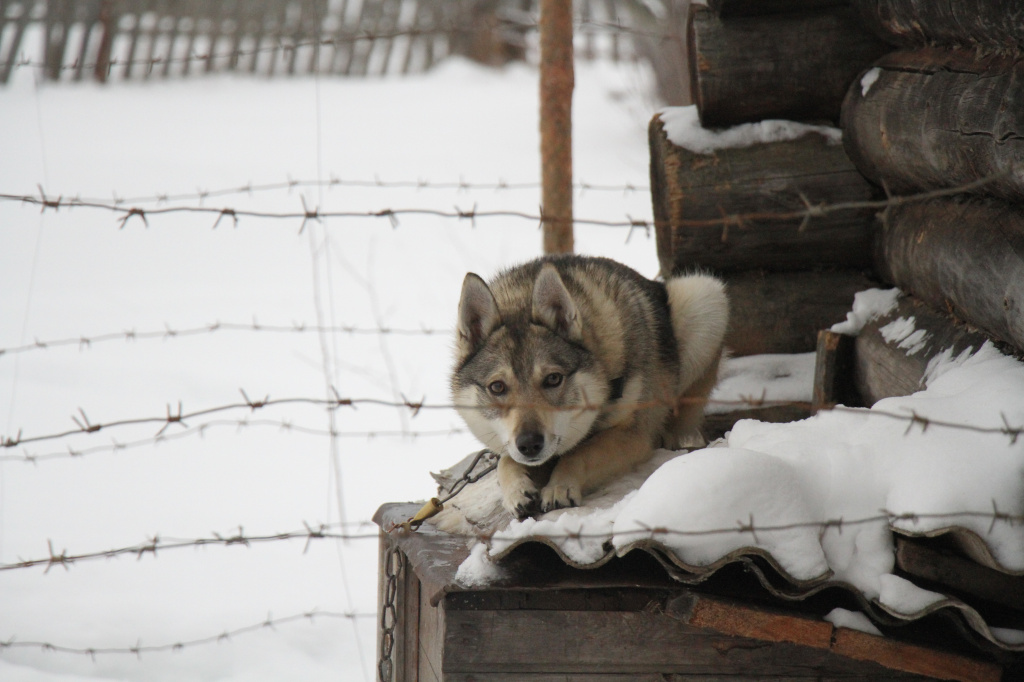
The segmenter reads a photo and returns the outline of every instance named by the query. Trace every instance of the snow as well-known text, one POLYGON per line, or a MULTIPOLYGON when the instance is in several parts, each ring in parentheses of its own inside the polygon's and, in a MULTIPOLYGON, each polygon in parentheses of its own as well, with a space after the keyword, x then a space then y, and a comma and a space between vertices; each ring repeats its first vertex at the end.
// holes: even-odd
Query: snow
POLYGON ((879 602, 897 613, 908 614, 916 614, 921 612, 936 603, 943 601, 945 597, 939 593, 920 588, 908 580, 892 574, 885 574, 880 576, 881 589, 878 598, 879 602))
POLYGON ((883 316, 895 309, 900 293, 899 289, 872 289, 856 293, 852 311, 848 313, 845 321, 832 325, 831 331, 847 335, 856 336, 868 322, 883 316))
POLYGON ((841 130, 830 126, 812 125, 783 120, 768 120, 740 125, 722 130, 705 129, 701 126, 696 105, 681 107, 666 107, 658 112, 668 138, 673 144, 698 154, 711 154, 717 150, 748 147, 753 145, 794 140, 808 134, 818 134, 824 137, 829 144, 840 144, 842 137, 841 130))
POLYGON ((815 363, 815 352, 795 354, 772 354, 727 358, 722 364, 719 374, 719 381, 711 395, 704 413, 712 414, 749 409, 752 401, 763 401, 768 403, 780 401, 810 402, 812 398, 815 363))
MULTIPOLYGON (((50 556, 48 548, 71 555, 135 545, 157 535, 166 539, 278 533, 346 521, 345 531, 367 539, 290 541, 184 549, 0 572, 0 641, 43 642, 82 648, 156 646, 206 637, 315 609, 359 618, 319 616, 164 653, 76 655, 23 647, 0 651, 0 680, 373 680, 377 597, 377 527, 362 525, 382 503, 428 498, 435 487, 428 474, 479 448, 453 411, 423 409, 419 414, 366 405, 335 412, 336 449, 323 433, 331 427, 323 408, 284 404, 255 411, 238 410, 170 425, 162 442, 152 442, 159 426, 129 426, 3 449, 0 455, 39 458, 38 462, 0 461, 0 564, 50 556), (404 430, 443 435, 397 438, 371 434, 404 430), (109 448, 72 459, 67 449, 109 448)), ((141 197, 320 179, 535 184, 539 175, 537 71, 524 65, 494 70, 453 59, 424 76, 385 79, 200 77, 166 81, 35 85, 32 71, 21 67, 0 98, 0 193, 92 198, 141 197)), ((541 254, 536 222, 513 218, 454 220, 405 214, 394 228, 387 219, 334 219, 302 221, 226 217, 214 231, 215 215, 173 214, 134 217, 122 227, 110 211, 63 207, 57 211, 0 200, 0 348, 114 332, 191 328, 223 322, 313 326, 319 320, 337 326, 451 329, 463 276, 470 270, 486 275, 541 254)), ((45 435, 72 429, 80 407, 93 423, 195 410, 242 401, 241 388, 254 400, 329 396, 324 373, 342 396, 448 403, 449 335, 325 334, 225 331, 155 340, 112 341, 0 354, 0 437, 45 435)), ((579 184, 645 187, 648 174, 646 126, 653 112, 646 70, 580 62, 576 72, 574 159, 579 184)), ((536 214, 540 191, 336 186, 207 196, 202 205, 271 212, 332 211, 378 211, 388 208, 510 210, 536 214)), ((575 231, 578 251, 617 258, 653 278, 659 271, 653 238, 617 229, 580 227, 575 231)), ((650 218, 647 191, 578 191, 578 216, 650 218)), ((159 203, 163 207, 199 205, 197 198, 159 203)))
POLYGON ((881 70, 879 67, 873 67, 864 73, 860 81, 862 97, 866 97, 874 83, 878 80, 881 70))
POLYGON ((930 340, 930 336, 926 330, 916 330, 914 317, 907 318, 901 317, 879 328, 880 333, 885 341, 905 350, 908 355, 913 355, 924 349, 930 340))
POLYGON ((824 620, 830 622, 837 628, 842 627, 878 636, 882 636, 882 634, 866 615, 860 612, 856 612, 841 608, 835 608, 824 616, 824 620))
POLYGON ((471 548, 470 554, 467 558, 459 567, 456 574, 456 582, 467 587, 492 584, 502 579, 505 573, 498 564, 491 560, 487 552, 487 548, 483 543, 478 543, 471 548))

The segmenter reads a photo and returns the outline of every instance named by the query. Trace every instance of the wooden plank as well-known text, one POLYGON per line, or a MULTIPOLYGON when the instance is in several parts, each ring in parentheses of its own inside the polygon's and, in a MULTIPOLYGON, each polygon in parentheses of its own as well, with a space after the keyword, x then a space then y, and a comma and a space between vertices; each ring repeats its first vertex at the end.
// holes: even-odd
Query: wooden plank
POLYGON ((446 632, 447 622, 445 610, 440 606, 430 604, 429 590, 420 588, 420 614, 419 629, 420 635, 418 661, 418 679, 422 682, 440 682, 447 679, 448 671, 443 668, 443 660, 446 643, 446 632))
POLYGON ((818 338, 811 410, 816 412, 822 409, 829 409, 838 404, 849 406, 857 406, 861 404, 854 379, 855 355, 855 338, 826 330, 818 332, 818 338))
POLYGON ((855 340, 855 363, 854 376, 857 390, 864 404, 869 406, 884 398, 908 395, 922 389, 929 362, 938 354, 948 350, 954 357, 969 349, 978 349, 988 340, 986 336, 911 296, 904 296, 899 299, 895 310, 866 324, 855 340), (916 344, 908 344, 892 336, 887 340, 882 330, 898 320, 912 320, 915 329, 924 331, 924 337, 916 344))
POLYGON ((778 118, 803 121, 838 120, 845 92, 857 75, 892 48, 862 27, 849 7, 832 7, 813 11, 722 19, 713 12, 692 4, 687 35, 692 96, 705 127, 726 127, 747 122, 778 118))
POLYGON ((831 675, 848 679, 874 680, 888 677, 899 678, 875 663, 854 661, 834 654, 828 648, 832 625, 817 620, 825 637, 823 646, 806 646, 788 642, 729 636, 691 626, 666 614, 647 612, 512 611, 447 611, 447 627, 443 666, 446 681, 458 673, 490 676, 493 672, 520 675, 559 673, 569 675, 614 674, 675 674, 684 676, 703 675, 732 679, 796 678, 817 679, 831 675))
POLYGON ((908 574, 952 588, 961 592, 979 597, 993 603, 1024 611, 1024 576, 1014 576, 983 566, 963 557, 933 549, 921 541, 896 536, 896 565, 908 574))
POLYGON ((721 437, 734 426, 737 421, 744 419, 753 419, 764 422, 775 423, 783 423, 801 420, 811 416, 812 412, 809 406, 795 405, 778 405, 756 408, 735 410, 728 412, 710 414, 706 415, 702 433, 708 441, 721 437))
MULTIPOLYGON (((0 84, 7 83, 19 59, 18 51, 31 16, 31 3, 25 2, 16 4, 20 9, 20 13, 14 21, 15 27, 7 46, 6 54, 0 55, 0 84)), ((4 2, 4 6, 0 12, 0 20, 7 21, 8 5, 4 2)))
POLYGON ((727 274, 725 278, 730 299, 730 324, 725 344, 737 356, 774 353, 798 353, 816 351, 818 331, 845 319, 847 312, 851 310, 855 293, 879 285, 859 271, 849 270, 814 272, 766 273, 757 271, 727 274))
POLYGON ((991 54, 984 56, 972 51, 929 48, 908 52, 893 52, 875 64, 877 79, 866 89, 859 80, 850 87, 843 108, 844 145, 852 161, 866 177, 898 194, 941 188, 957 188, 984 178, 1000 176, 975 192, 1016 201, 1024 201, 1024 173, 1012 170, 1024 160, 1024 62, 1012 54, 991 54))
POLYGON ((1002 677, 1002 668, 994 663, 979 661, 955 654, 917 646, 844 628, 837 628, 835 635, 834 651, 855 660, 875 661, 890 668, 942 680, 957 680, 963 682, 998 682, 1002 677))
POLYGON ((722 272, 758 269, 777 271, 818 269, 831 266, 861 268, 870 266, 874 210, 839 211, 804 222, 803 218, 777 219, 774 215, 805 210, 805 200, 817 205, 875 199, 877 192, 852 165, 841 145, 831 144, 815 132, 794 140, 698 154, 670 142, 659 114, 649 125, 650 171, 658 253, 663 275, 706 267, 722 272), (723 215, 747 216, 738 224, 723 224, 723 215))
POLYGON ((933 0, 852 0, 852 4, 866 24, 880 36, 896 45, 913 47, 935 44, 972 47, 1009 48, 1024 46, 1024 8, 1018 0, 957 0, 953 2, 937 2, 933 0))
POLYGON ((788 642, 820 649, 829 649, 832 636, 832 625, 826 621, 718 600, 693 593, 688 593, 669 601, 665 609, 666 613, 693 627, 712 630, 725 634, 772 642, 788 642))
POLYGON ((878 270, 883 278, 938 309, 947 310, 954 316, 1013 346, 1019 351, 1024 351, 1024 207, 990 200, 934 200, 899 207, 890 211, 879 235, 878 270))

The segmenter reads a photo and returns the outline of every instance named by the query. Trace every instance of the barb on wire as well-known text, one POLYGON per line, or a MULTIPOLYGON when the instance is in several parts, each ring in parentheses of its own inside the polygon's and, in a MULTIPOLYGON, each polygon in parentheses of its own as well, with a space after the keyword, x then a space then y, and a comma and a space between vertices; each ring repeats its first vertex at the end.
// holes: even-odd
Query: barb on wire
MULTIPOLYGON (((139 560, 147 554, 158 557, 157 551, 165 552, 178 549, 214 546, 227 547, 237 545, 250 549, 256 545, 304 539, 304 554, 314 540, 379 540, 379 532, 352 533, 344 530, 345 524, 310 524, 303 521, 303 529, 271 534, 246 534, 243 527, 230 534, 212 533, 210 537, 188 538, 172 538, 154 534, 141 543, 105 550, 71 554, 65 549, 57 554, 51 540, 47 541, 47 556, 0 564, 0 572, 43 567, 46 574, 53 566, 60 566, 68 570, 78 562, 132 556, 139 560)), ((775 524, 758 524, 751 513, 746 521, 738 520, 734 526, 700 529, 660 527, 642 527, 634 530, 614 532, 618 539, 657 537, 702 537, 752 533, 756 543, 760 542, 758 534, 816 528, 821 534, 832 528, 840 532, 843 528, 884 523, 894 526, 905 523, 919 525, 925 521, 938 521, 952 524, 965 519, 991 520, 990 532, 998 522, 1015 526, 1024 523, 1024 515, 1002 512, 993 501, 993 511, 957 511, 928 513, 898 512, 883 509, 874 515, 853 519, 812 520, 775 524)), ((608 531, 583 532, 579 531, 545 534, 545 538, 555 540, 608 539, 608 531)), ((469 536, 488 543, 495 537, 494 531, 469 536)), ((471 478, 478 479, 490 472, 492 464, 471 478)), ((453 490, 448 499, 459 493, 453 490)))
MULTIPOLYGON (((114 205, 155 203, 159 205, 185 201, 198 201, 201 206, 206 199, 242 195, 252 198, 254 194, 298 188, 320 189, 347 188, 366 189, 370 188, 385 189, 443 190, 464 193, 475 191, 498 192, 541 189, 539 181, 510 182, 500 179, 493 182, 468 181, 462 178, 458 181, 400 180, 387 181, 377 178, 371 180, 361 179, 344 179, 332 175, 329 180, 299 180, 289 179, 283 182, 255 184, 251 183, 236 187, 172 194, 167 192, 129 197, 120 197, 115 193, 113 201, 114 205)), ((621 193, 625 196, 635 193, 649 192, 649 186, 630 183, 616 184, 606 184, 579 182, 572 187, 582 195, 588 191, 621 193)), ((106 199, 76 197, 75 201, 87 203, 104 203, 106 199)), ((232 215, 231 209, 221 209, 232 215)))
POLYGON ((166 433, 146 438, 124 442, 114 440, 109 444, 75 449, 68 446, 65 450, 37 453, 27 451, 22 454, 0 454, 0 462, 17 461, 33 464, 47 460, 77 458, 100 453, 113 453, 145 447, 151 448, 167 442, 196 436, 204 437, 207 431, 213 428, 233 428, 237 431, 257 427, 275 428, 282 432, 327 437, 373 440, 383 438, 414 440, 425 438, 458 436, 468 434, 468 430, 463 428, 411 431, 393 430, 361 431, 333 431, 298 425, 285 420, 256 420, 245 418, 236 420, 211 420, 175 433, 166 433))
MULTIPOLYGON (((423 208, 388 208, 364 211, 311 211, 305 206, 303 212, 275 212, 199 206, 165 206, 146 209, 114 203, 72 199, 59 204, 66 209, 85 208, 116 213, 122 228, 131 216, 139 215, 148 227, 148 216, 183 213, 192 214, 209 214, 222 217, 227 209, 236 220, 241 217, 292 221, 301 219, 303 227, 309 219, 319 220, 365 218, 387 218, 393 228, 397 228, 401 216, 428 216, 461 220, 471 217, 473 226, 480 219, 509 218, 535 222, 541 225, 548 219, 540 209, 536 214, 521 211, 505 210, 482 211, 475 209, 470 213, 457 208, 453 211, 423 208)), ((886 209, 896 206, 971 192, 1006 176, 1013 168, 955 187, 877 200, 840 202, 833 204, 812 204, 805 197, 804 208, 785 211, 763 211, 729 214, 723 208, 721 217, 673 220, 669 226, 700 227, 721 227, 723 241, 728 241, 730 226, 742 229, 751 222, 784 222, 801 221, 801 229, 809 229, 808 221, 813 218, 826 216, 836 212, 886 209)), ((624 219, 571 218, 571 222, 576 225, 634 230, 639 226, 664 226, 664 222, 653 220, 640 221, 627 215, 624 219)), ((32 195, 0 194, 0 201, 13 201, 46 207, 53 202, 45 198, 32 195)))
POLYGON ((153 645, 142 645, 140 638, 135 645, 118 647, 75 647, 41 641, 19 640, 15 637, 10 637, 6 640, 0 640, 0 654, 7 650, 20 649, 38 649, 48 652, 88 656, 94 660, 101 655, 131 655, 141 657, 143 653, 176 652, 188 648, 228 641, 235 637, 267 629, 275 630, 279 626, 301 621, 315 622, 316 618, 351 620, 377 618, 375 613, 323 611, 315 608, 308 611, 290 616, 275 618, 269 613, 265 619, 257 623, 241 627, 215 635, 188 640, 181 640, 170 643, 153 645))
POLYGON ((90 336, 81 335, 67 338, 42 340, 36 339, 32 343, 0 349, 0 356, 63 347, 77 346, 79 350, 91 349, 94 344, 116 341, 133 341, 153 339, 167 339, 211 334, 224 331, 264 332, 269 333, 340 333, 352 335, 383 335, 414 336, 451 335, 454 331, 449 328, 432 327, 425 324, 409 328, 386 326, 359 326, 347 324, 325 326, 296 322, 289 325, 275 324, 218 322, 187 328, 173 328, 166 324, 163 330, 109 332, 90 336))
MULTIPOLYGON (((57 440, 76 435, 89 434, 121 427, 153 425, 159 428, 156 437, 160 437, 173 424, 185 425, 186 421, 234 411, 246 410, 250 413, 273 406, 302 405, 332 409, 362 405, 410 410, 414 417, 424 410, 442 410, 465 409, 482 410, 493 409, 493 405, 438 403, 429 403, 425 397, 416 402, 408 399, 392 400, 364 397, 342 397, 336 393, 330 398, 297 397, 252 401, 241 388, 243 402, 231 403, 185 412, 180 402, 176 413, 168 407, 166 415, 115 420, 104 423, 90 421, 81 407, 72 420, 77 428, 43 435, 25 436, 20 428, 15 437, 5 436, 0 439, 0 449, 11 448, 30 443, 57 440)), ((984 426, 930 418, 915 412, 903 412, 835 406, 834 411, 899 420, 908 423, 907 435, 913 425, 920 425, 924 433, 928 428, 938 427, 1005 436, 1013 443, 1024 433, 1024 425, 1018 427, 1010 426, 1004 417, 1000 426, 984 426)), ((801 401, 769 400, 763 395, 757 398, 742 396, 736 400, 723 400, 677 396, 639 402, 629 405, 631 409, 640 410, 666 406, 675 408, 688 404, 716 405, 730 407, 760 407, 793 406, 809 408, 808 404, 801 401)), ((502 408, 517 407, 573 412, 603 409, 601 405, 584 405, 557 407, 547 404, 519 403, 514 406, 503 402, 502 408)))

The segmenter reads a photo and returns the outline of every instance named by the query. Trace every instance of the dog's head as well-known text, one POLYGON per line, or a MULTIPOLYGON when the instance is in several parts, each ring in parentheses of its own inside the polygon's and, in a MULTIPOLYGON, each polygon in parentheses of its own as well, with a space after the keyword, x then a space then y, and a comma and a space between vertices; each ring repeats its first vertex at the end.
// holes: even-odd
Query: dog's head
POLYGON ((581 313, 554 266, 546 263, 534 278, 531 296, 521 310, 511 303, 502 311, 488 285, 472 272, 464 278, 456 334, 456 363, 452 378, 452 393, 457 409, 473 433, 494 452, 505 453, 524 465, 536 466, 572 449, 589 434, 600 408, 609 398, 608 380, 592 352, 585 347, 581 313))

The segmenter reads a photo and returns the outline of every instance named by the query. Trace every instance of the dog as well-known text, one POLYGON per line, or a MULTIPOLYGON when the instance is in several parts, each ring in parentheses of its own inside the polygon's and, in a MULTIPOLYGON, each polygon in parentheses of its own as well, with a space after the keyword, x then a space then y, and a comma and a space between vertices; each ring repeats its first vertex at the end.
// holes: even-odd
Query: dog
POLYGON ((465 276, 459 304, 451 387, 454 404, 473 434, 499 457, 497 472, 504 508, 520 519, 542 512, 579 505, 584 496, 649 459, 658 446, 677 450, 682 439, 697 432, 703 421, 704 400, 715 385, 730 310, 724 284, 713 276, 698 274, 670 278, 664 283, 647 279, 627 266, 606 258, 561 255, 548 256, 502 271, 489 284, 473 272, 465 276))

